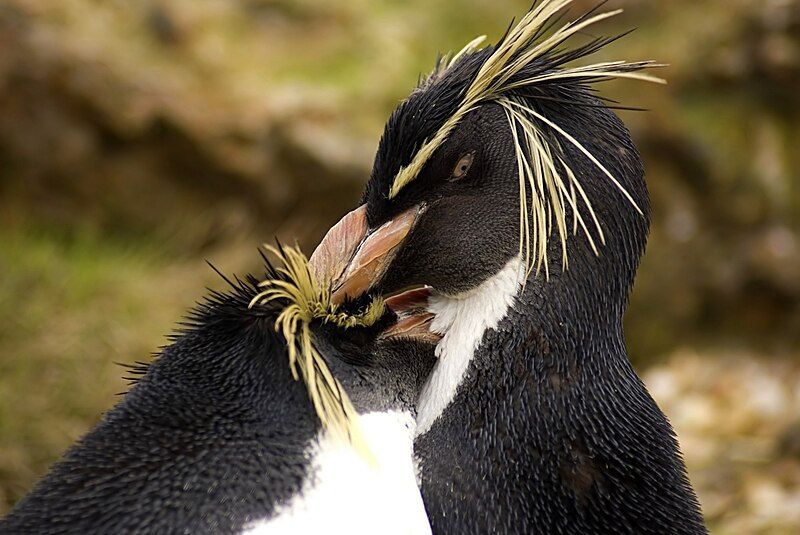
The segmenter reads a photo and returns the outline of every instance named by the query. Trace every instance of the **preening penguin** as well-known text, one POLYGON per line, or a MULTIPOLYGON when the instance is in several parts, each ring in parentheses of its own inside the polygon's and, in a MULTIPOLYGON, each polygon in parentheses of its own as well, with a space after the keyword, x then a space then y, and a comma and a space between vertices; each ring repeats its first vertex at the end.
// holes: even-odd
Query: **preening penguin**
POLYGON ((446 57, 394 112, 385 127, 363 200, 370 229, 425 208, 377 287, 386 294, 421 284, 432 288, 427 310, 437 313, 430 328, 443 336, 436 348, 437 363, 420 396, 415 451, 419 461, 423 496, 433 533, 705 533, 704 523, 671 426, 634 371, 626 354, 622 318, 648 234, 650 210, 642 163, 625 126, 613 112, 614 105, 595 96, 593 83, 613 78, 662 81, 641 71, 658 65, 651 62, 606 62, 573 66, 616 38, 597 38, 573 49, 565 46, 569 38, 615 13, 588 13, 566 24, 559 14, 571 0, 541 0, 495 45, 482 47, 480 37, 452 58, 446 57))
POLYGON ((303 257, 286 249, 284 270, 269 272, 265 286, 248 279, 227 295, 216 295, 194 316, 193 324, 151 367, 118 407, 56 466, 0 527, 11 532, 101 531, 214 532, 336 531, 338 519, 351 531, 387 532, 482 533, 706 533, 702 517, 669 422, 649 395, 628 360, 621 320, 647 238, 650 210, 642 163, 628 132, 609 103, 594 95, 592 83, 613 78, 661 81, 643 72, 652 62, 605 62, 572 67, 614 39, 598 38, 575 48, 566 48, 568 39, 615 13, 590 13, 564 24, 559 14, 571 0, 541 0, 492 47, 476 39, 455 56, 442 58, 434 70, 393 113, 384 130, 361 206, 333 228, 306 269, 303 257), (422 508, 410 454, 412 440, 421 482, 422 508), (371 462, 391 467, 376 481, 367 467, 371 462), (382 314, 382 295, 400 314, 382 314), (348 491, 334 483, 355 474, 348 491), (436 341, 435 364, 425 349, 436 341))
POLYGON ((356 289, 351 274, 367 286, 408 230, 408 221, 387 225, 389 240, 373 240, 363 251, 371 260, 363 264, 348 243, 335 243, 345 226, 348 235, 357 235, 364 226, 364 210, 349 215, 322 243, 308 265, 299 250, 278 250, 285 265, 268 269, 263 284, 251 277, 234 283, 227 293, 213 293, 191 316, 187 326, 152 364, 142 369, 135 385, 92 431, 67 453, 0 524, 1 533, 303 533, 323 530, 334 533, 429 533, 412 461, 415 404, 420 388, 434 361, 427 324, 432 316, 418 308, 420 293, 402 295, 388 301, 394 312, 385 311, 382 299, 363 298, 361 304, 331 301, 328 280, 335 276, 356 289), (355 255, 360 268, 343 275, 340 268, 355 255))

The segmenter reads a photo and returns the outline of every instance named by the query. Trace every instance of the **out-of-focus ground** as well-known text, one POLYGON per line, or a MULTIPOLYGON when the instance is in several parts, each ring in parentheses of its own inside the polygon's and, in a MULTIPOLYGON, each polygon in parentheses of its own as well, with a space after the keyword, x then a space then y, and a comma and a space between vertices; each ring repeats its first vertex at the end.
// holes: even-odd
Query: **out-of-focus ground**
MULTIPOLYGON (((204 259, 228 273, 258 270, 257 245, 276 236, 311 247, 329 225, 358 200, 385 118, 439 52, 458 48, 479 33, 496 39, 529 2, 513 0, 481 1, 161 0, 5 0, 0 3, 0 513, 8 509, 67 447, 90 427, 127 387, 118 363, 147 359, 205 288, 223 286, 204 259)), ((800 149, 800 0, 628 0, 609 2, 608 8, 625 7, 626 13, 592 32, 613 33, 637 26, 639 30, 597 55, 602 59, 655 59, 671 64, 660 72, 671 84, 666 87, 631 82, 603 84, 603 94, 650 112, 621 112, 646 161, 656 220, 626 322, 630 350, 639 370, 675 426, 710 525, 718 533, 798 533, 800 527, 800 149)), ((595 5, 581 0, 575 10, 595 5)))

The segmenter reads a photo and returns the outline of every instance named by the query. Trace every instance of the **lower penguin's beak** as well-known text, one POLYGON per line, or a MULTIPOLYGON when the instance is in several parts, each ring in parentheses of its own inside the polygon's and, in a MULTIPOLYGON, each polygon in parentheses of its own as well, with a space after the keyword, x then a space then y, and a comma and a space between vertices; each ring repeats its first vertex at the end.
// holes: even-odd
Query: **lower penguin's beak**
POLYGON ((434 318, 434 314, 427 312, 428 299, 430 295, 430 289, 425 287, 409 290, 386 299, 386 305, 397 315, 397 321, 381 333, 380 338, 384 339, 401 338, 411 338, 435 344, 441 339, 440 335, 430 331, 430 325, 434 318))
POLYGON ((348 299, 355 299, 368 291, 380 281, 394 258, 401 245, 425 209, 424 205, 417 205, 403 212, 377 229, 369 230, 366 220, 366 204, 346 215, 330 229, 312 255, 309 261, 311 268, 320 284, 329 286, 332 290, 331 302, 337 305, 348 299))

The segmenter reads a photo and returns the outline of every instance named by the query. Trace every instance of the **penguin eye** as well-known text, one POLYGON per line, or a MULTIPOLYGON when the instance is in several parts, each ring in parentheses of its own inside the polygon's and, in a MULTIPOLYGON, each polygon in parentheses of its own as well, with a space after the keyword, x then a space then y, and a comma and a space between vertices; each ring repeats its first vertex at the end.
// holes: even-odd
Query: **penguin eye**
POLYGON ((451 180, 460 180, 466 176, 473 162, 474 156, 474 152, 470 152, 462 156, 457 163, 454 168, 451 175, 451 180))

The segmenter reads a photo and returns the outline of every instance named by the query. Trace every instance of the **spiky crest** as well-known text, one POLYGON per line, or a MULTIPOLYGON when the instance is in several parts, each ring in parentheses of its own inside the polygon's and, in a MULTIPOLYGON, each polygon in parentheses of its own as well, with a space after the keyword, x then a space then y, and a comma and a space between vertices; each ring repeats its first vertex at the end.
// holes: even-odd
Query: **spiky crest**
POLYGON ((277 257, 283 266, 276 267, 276 277, 263 281, 258 286, 264 289, 253 297, 249 307, 274 302, 282 304, 283 308, 275 321, 275 330, 282 334, 287 344, 289 365, 295 380, 302 378, 316 412, 324 428, 336 437, 348 441, 368 459, 372 458, 358 425, 357 413, 341 384, 332 374, 325 359, 315 347, 310 325, 315 319, 344 328, 374 325, 384 313, 384 301, 380 298, 375 298, 357 315, 345 313, 331 303, 331 293, 328 281, 317 281, 305 255, 296 247, 276 247, 265 245, 266 249, 277 257))
MULTIPOLYGON (((594 15, 594 10, 548 33, 560 20, 559 13, 573 0, 544 0, 533 7, 493 48, 468 86, 458 107, 444 122, 435 134, 424 142, 407 165, 399 169, 391 184, 388 195, 389 199, 396 197, 402 189, 417 177, 427 162, 466 115, 481 105, 491 102, 499 103, 505 111, 514 138, 520 184, 520 253, 526 260, 528 272, 543 267, 548 276, 547 241, 552 229, 556 229, 561 244, 563 269, 568 267, 567 248, 568 231, 567 207, 573 211, 573 235, 580 228, 586 236, 592 249, 597 253, 598 249, 589 227, 595 227, 600 244, 606 242, 591 202, 575 173, 571 169, 558 142, 550 143, 544 131, 547 127, 582 153, 609 178, 637 211, 641 213, 641 209, 613 174, 578 141, 552 120, 539 113, 519 95, 539 85, 561 81, 589 83, 615 78, 628 78, 660 83, 666 81, 638 71, 660 65, 652 61, 630 62, 623 61, 603 62, 577 67, 565 67, 565 63, 591 54, 616 38, 599 38, 575 49, 561 50, 560 46, 577 33, 596 23, 619 14, 622 9, 594 15), (528 67, 539 63, 543 68, 531 72, 528 67), (531 191, 531 199, 527 198, 526 186, 531 191), (588 217, 580 213, 584 207, 588 217)), ((433 83, 463 58, 475 52, 484 38, 478 38, 470 43, 450 60, 439 61, 431 78, 433 83)))

